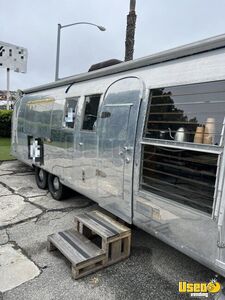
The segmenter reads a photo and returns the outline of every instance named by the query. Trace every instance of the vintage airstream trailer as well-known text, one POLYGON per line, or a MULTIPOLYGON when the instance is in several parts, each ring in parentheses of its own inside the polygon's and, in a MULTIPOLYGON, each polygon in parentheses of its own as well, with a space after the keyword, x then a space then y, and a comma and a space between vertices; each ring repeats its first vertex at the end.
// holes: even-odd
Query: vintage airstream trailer
POLYGON ((95 200, 100 206, 127 222, 132 223, 219 273, 225 277, 225 237, 224 134, 225 100, 225 36, 223 35, 146 57, 60 80, 56 82, 25 90, 15 106, 13 119, 12 142, 12 152, 15 157, 29 165, 35 166, 37 183, 42 188, 48 187, 54 198, 61 199, 66 186, 95 200))

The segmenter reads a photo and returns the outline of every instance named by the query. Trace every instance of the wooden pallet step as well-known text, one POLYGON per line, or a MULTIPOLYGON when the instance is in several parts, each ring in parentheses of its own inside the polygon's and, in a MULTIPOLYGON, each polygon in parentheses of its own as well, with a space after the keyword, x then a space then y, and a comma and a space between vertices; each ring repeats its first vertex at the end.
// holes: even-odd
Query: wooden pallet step
MULTIPOLYGON (((89 229, 94 232, 98 235, 103 239, 107 241, 107 240, 111 240, 116 238, 120 238, 123 236, 127 236, 131 234, 131 229, 121 224, 112 218, 104 214, 99 211, 92 211, 90 212, 81 214, 75 217, 75 221, 77 225, 81 224, 85 226, 89 229)), ((78 231, 80 231, 78 227, 78 231)))
POLYGON ((94 244, 80 233, 72 229, 64 231, 48 236, 48 250, 50 251, 58 249, 72 264, 72 276, 77 279, 93 272, 94 272, 103 267, 105 259, 106 259, 106 255, 105 251, 101 249, 94 244))

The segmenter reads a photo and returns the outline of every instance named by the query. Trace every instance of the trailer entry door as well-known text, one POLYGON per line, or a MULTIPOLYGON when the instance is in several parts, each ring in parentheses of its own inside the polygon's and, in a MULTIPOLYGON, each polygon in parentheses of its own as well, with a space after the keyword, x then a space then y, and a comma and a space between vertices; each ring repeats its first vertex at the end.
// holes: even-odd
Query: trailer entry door
POLYGON ((117 81, 110 86, 107 91, 104 98, 103 104, 100 111, 98 126, 99 145, 98 166, 96 173, 98 180, 98 188, 99 204, 106 209, 128 222, 131 222, 132 194, 133 164, 134 146, 136 135, 136 128, 140 105, 143 92, 143 85, 141 81, 134 77, 130 77, 117 81))

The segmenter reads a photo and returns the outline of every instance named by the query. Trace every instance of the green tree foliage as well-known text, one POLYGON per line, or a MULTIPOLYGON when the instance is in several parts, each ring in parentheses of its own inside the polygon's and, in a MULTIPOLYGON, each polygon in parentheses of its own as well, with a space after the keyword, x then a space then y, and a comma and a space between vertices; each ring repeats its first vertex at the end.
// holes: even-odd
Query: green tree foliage
POLYGON ((0 110, 0 136, 3 137, 10 137, 11 135, 11 123, 12 115, 13 111, 9 110, 0 110))

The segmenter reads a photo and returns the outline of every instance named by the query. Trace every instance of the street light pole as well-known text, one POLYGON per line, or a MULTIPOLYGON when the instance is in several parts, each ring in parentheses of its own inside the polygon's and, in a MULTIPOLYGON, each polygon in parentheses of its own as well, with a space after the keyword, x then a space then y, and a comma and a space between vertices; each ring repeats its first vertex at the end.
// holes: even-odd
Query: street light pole
POLYGON ((88 22, 75 22, 77 23, 73 23, 65 25, 58 24, 57 37, 57 42, 56 59, 55 77, 55 81, 59 80, 59 67, 60 49, 61 33, 61 29, 64 28, 76 25, 89 25, 97 27, 100 31, 104 31, 106 30, 105 27, 92 23, 88 22))
POLYGON ((55 77, 55 81, 57 81, 59 77, 59 64, 60 48, 60 42, 61 38, 60 40, 61 30, 61 24, 58 24, 57 37, 57 44, 56 59, 56 64, 55 77))

